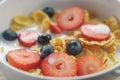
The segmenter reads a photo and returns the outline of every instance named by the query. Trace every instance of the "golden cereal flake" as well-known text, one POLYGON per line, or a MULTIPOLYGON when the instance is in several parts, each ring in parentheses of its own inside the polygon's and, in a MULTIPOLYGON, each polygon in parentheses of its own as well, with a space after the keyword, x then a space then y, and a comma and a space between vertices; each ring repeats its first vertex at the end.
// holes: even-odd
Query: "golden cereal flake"
POLYGON ((118 64, 118 60, 116 59, 114 54, 112 53, 109 54, 111 60, 112 60, 114 65, 117 64, 118 64))
POLYGON ((120 29, 120 25, 119 22, 115 16, 111 16, 108 18, 103 20, 103 22, 109 26, 112 32, 113 31, 114 32, 115 31, 119 29, 120 29))
POLYGON ((76 40, 76 37, 74 36, 69 36, 62 39, 66 40, 76 40))
POLYGON ((74 56, 69 56, 71 57, 75 60, 78 59, 74 56))
POLYGON ((117 30, 113 32, 113 33, 115 37, 115 45, 120 46, 120 30, 117 30))
POLYGON ((35 51, 40 52, 41 46, 32 46, 31 49, 35 51))
POLYGON ((82 34, 80 30, 76 31, 74 31, 74 37, 77 39, 83 36, 82 35, 82 34))
POLYGON ((51 21, 49 18, 45 18, 44 20, 43 18, 42 24, 41 22, 40 28, 42 32, 45 32, 49 30, 49 25, 51 21))
POLYGON ((107 52, 108 54, 113 53, 111 54, 115 54, 116 50, 116 47, 114 43, 113 45, 112 45, 108 47, 104 47, 104 48, 107 52))
POLYGON ((115 37, 112 41, 111 39, 111 43, 110 41, 102 46, 105 47, 109 47, 115 44, 115 37))
POLYGON ((84 46, 90 51, 91 51, 92 54, 97 56, 102 59, 107 52, 100 46, 96 45, 91 45, 93 46, 84 46))
POLYGON ((90 15, 88 10, 84 10, 85 16, 84 24, 86 24, 90 22, 90 15))
POLYGON ((110 45, 114 44, 109 42, 114 42, 115 38, 113 34, 110 34, 110 38, 106 40, 100 41, 90 41, 83 37, 80 37, 79 39, 83 45, 95 45, 104 46, 108 44, 110 45))
POLYGON ((89 24, 104 24, 96 18, 93 19, 92 18, 89 22, 89 24))
POLYGON ((51 45, 53 45, 54 48, 58 51, 66 52, 66 43, 64 39, 58 38, 56 38, 50 41, 51 45))
POLYGON ((36 75, 42 75, 41 70, 39 69, 31 69, 29 72, 36 75))
POLYGON ((59 38, 56 38, 55 41, 54 45, 57 46, 63 46, 65 44, 63 39, 59 38))
POLYGON ((102 23, 102 22, 98 20, 97 16, 93 13, 88 11, 89 10, 84 10, 85 14, 85 17, 84 24, 97 23, 102 23))
POLYGON ((109 54, 105 54, 103 58, 102 57, 103 62, 106 67, 110 65, 110 61, 109 63, 110 59, 108 55, 109 54))
POLYGON ((54 46, 55 51, 58 52, 63 52, 63 48, 60 46, 54 46))
POLYGON ((17 15, 19 16, 15 16, 13 19, 14 22, 21 25, 26 26, 31 26, 34 22, 30 17, 22 15, 17 15))
POLYGON ((10 26, 9 28, 14 31, 18 31, 23 29, 24 27, 24 26, 13 22, 10 26))
POLYGON ((41 10, 36 10, 38 11, 34 11, 31 15, 32 19, 38 24, 41 24, 44 19, 49 18, 47 14, 41 10))

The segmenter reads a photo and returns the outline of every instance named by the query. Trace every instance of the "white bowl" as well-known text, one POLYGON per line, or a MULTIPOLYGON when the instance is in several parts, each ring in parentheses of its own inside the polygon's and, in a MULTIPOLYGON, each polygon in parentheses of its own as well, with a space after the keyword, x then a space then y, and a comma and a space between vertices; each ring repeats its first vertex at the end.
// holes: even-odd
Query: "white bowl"
MULTIPOLYGON (((54 7, 56 9, 62 9, 69 6, 79 6, 83 8, 85 8, 96 13, 100 18, 105 18, 110 16, 112 15, 116 16, 120 21, 120 12, 119 7, 120 9, 120 5, 117 1, 113 0, 102 0, 104 1, 98 0, 7 0, 6 2, 1 5, 1 2, 0 5, 0 33, 9 27, 11 19, 13 18, 13 16, 20 14, 27 14, 33 11, 38 9, 42 9, 43 7, 50 6, 54 7)), ((3 52, 1 55, 0 53, 0 60, 1 60, 0 64, 0 68, 3 72, 5 76, 6 76, 8 80, 72 80, 89 79, 94 77, 101 76, 103 75, 111 72, 119 67, 120 67, 120 63, 118 64, 109 69, 96 73, 88 75, 75 77, 71 78, 58 78, 52 77, 54 78, 42 76, 38 76, 22 71, 15 68, 11 66, 5 61, 5 56, 3 52)), ((4 42, 0 41, 0 47, 5 46, 3 47, 9 48, 13 47, 8 43, 7 43, 3 45, 3 43, 4 42)), ((118 47, 118 51, 116 53, 116 57, 119 61, 120 62, 120 51, 118 47)), ((4 0, 0 0, 2 1, 4 0)))

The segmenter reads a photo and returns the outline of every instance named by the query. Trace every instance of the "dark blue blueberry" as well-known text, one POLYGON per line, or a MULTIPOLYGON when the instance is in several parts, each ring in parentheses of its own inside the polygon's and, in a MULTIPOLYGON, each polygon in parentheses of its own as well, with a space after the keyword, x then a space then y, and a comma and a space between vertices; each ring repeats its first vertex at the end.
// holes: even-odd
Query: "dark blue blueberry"
POLYGON ((82 50, 82 46, 80 42, 76 40, 73 40, 69 42, 67 46, 67 50, 69 54, 74 55, 78 55, 82 50))
POLYGON ((5 30, 2 34, 2 35, 5 40, 12 41, 17 39, 17 33, 15 31, 9 29, 5 30))
POLYGON ((50 34, 41 34, 43 35, 39 35, 38 39, 38 43, 42 45, 48 44, 51 39, 52 38, 50 34))
POLYGON ((46 7, 42 10, 50 17, 53 17, 54 13, 55 13, 53 8, 51 7, 46 7))
POLYGON ((54 52, 54 49, 52 45, 48 44, 49 45, 45 45, 41 48, 40 53, 41 51, 41 58, 43 59, 49 55, 50 54, 54 52))

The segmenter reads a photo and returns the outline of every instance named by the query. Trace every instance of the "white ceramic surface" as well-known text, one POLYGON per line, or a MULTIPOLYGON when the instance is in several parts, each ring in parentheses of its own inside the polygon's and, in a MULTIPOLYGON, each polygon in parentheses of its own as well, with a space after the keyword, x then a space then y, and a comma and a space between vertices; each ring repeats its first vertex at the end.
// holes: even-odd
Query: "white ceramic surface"
MULTIPOLYGON (((62 9, 69 6, 79 6, 87 9, 98 14, 99 18, 103 18, 108 17, 112 15, 115 15, 120 21, 120 12, 119 7, 120 9, 120 5, 117 1, 113 0, 103 0, 105 1, 99 0, 7 0, 5 3, 0 6, 0 33, 4 30, 8 28, 10 24, 10 20, 14 17, 13 16, 20 14, 28 14, 33 11, 44 7, 47 6, 51 6, 55 8, 56 9, 62 9)), ((8 80, 80 80, 87 79, 85 80, 92 78, 91 80, 93 80, 93 78, 97 78, 101 77, 105 74, 109 74, 107 73, 111 72, 117 68, 120 67, 120 63, 117 65, 111 68, 98 73, 93 74, 79 77, 67 78, 59 78, 59 79, 47 77, 42 76, 38 76, 30 74, 26 72, 24 72, 15 68, 11 66, 5 62, 5 58, 6 52, 4 53, 0 52, 0 61, 1 59, 0 65, 0 69, 1 69, 8 80)), ((6 42, 5 44, 1 37, 0 36, 0 47, 5 47, 6 49, 7 50, 12 48, 13 47, 15 47, 14 43, 6 42), (12 43, 12 46, 11 45, 12 43)), ((120 61, 120 51, 119 48, 116 54, 116 58, 120 61)))

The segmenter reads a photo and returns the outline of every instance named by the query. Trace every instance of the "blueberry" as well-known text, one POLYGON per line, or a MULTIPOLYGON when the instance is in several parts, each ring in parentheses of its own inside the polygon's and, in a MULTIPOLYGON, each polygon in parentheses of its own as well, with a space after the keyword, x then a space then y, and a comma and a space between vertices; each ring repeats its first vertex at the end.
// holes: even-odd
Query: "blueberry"
POLYGON ((43 59, 49 55, 50 54, 54 52, 54 49, 52 45, 48 44, 49 45, 45 45, 41 48, 40 53, 41 51, 41 58, 43 59))
POLYGON ((2 34, 2 35, 5 40, 12 41, 17 39, 17 33, 15 31, 9 29, 5 30, 2 34))
POLYGON ((50 17, 53 17, 54 13, 55 13, 53 8, 51 7, 46 7, 42 10, 50 17))
POLYGON ((82 46, 80 42, 81 41, 74 40, 70 41, 67 45, 67 50, 69 54, 74 55, 78 55, 82 50, 82 46))
POLYGON ((42 45, 48 44, 51 39, 52 38, 50 34, 41 34, 43 35, 39 35, 38 39, 38 43, 42 45))

